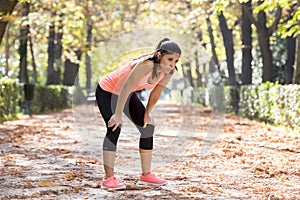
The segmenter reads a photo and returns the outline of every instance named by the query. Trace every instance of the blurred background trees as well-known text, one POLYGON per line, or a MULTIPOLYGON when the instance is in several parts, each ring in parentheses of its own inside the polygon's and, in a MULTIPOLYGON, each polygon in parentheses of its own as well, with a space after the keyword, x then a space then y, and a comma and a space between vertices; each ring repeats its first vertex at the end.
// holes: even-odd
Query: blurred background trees
POLYGON ((113 36, 124 32, 128 32, 135 28, 152 27, 158 27, 174 30, 195 40, 195 48, 188 54, 190 58, 189 63, 182 63, 181 70, 184 75, 189 78, 192 86, 201 86, 203 68, 207 67, 200 64, 197 45, 201 45, 209 54, 222 74, 223 82, 227 85, 234 85, 256 84, 266 82, 278 82, 282 84, 300 83, 299 44, 299 4, 297 0, 272 0, 268 1, 258 0, 189 0, 171 1, 167 0, 157 1, 130 0, 108 1, 85 0, 87 1, 71 0, 0 0, 1 17, 0 26, 0 78, 6 76, 13 78, 18 78, 21 83, 37 83, 43 85, 59 84, 72 85, 77 81, 88 90, 94 89, 93 84, 97 82, 97 78, 111 69, 101 69, 96 65, 97 59, 97 48, 113 36))

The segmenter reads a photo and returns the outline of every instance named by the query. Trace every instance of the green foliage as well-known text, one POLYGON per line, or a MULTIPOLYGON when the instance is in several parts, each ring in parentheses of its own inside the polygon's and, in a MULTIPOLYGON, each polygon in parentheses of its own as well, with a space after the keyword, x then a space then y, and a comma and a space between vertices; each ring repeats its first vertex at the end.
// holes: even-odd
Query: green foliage
POLYGON ((300 85, 280 85, 276 83, 270 83, 268 82, 263 84, 257 85, 242 86, 240 91, 239 112, 242 116, 247 117, 253 119, 257 119, 276 124, 286 126, 292 128, 300 128, 300 118, 299 120, 300 112, 300 85))
POLYGON ((0 79, 0 121, 5 120, 16 117, 18 110, 19 105, 21 98, 20 87, 18 84, 17 80, 10 79, 6 77, 0 79))
POLYGON ((292 16, 287 16, 290 18, 278 28, 278 32, 283 38, 288 37, 290 36, 295 37, 299 34, 300 34, 300 23, 299 25, 300 19, 300 7, 298 6, 296 10, 294 12, 292 16))
MULTIPOLYGON (((244 3, 249 0, 241 0, 237 1, 229 0, 203 1, 205 0, 179 1, 95 1, 91 0, 85 1, 73 0, 57 1, 35 0, 19 0, 22 2, 30 2, 30 13, 28 17, 28 22, 30 26, 30 35, 33 42, 33 49, 37 66, 38 83, 43 84, 46 82, 47 62, 48 57, 47 52, 49 24, 54 22, 57 30, 59 26, 63 26, 63 36, 62 40, 63 46, 63 59, 69 57, 77 59, 73 54, 73 50, 80 50, 83 54, 81 60, 76 60, 80 65, 80 74, 84 74, 84 54, 89 53, 93 62, 92 69, 92 82, 96 82, 104 70, 99 69, 98 60, 106 59, 111 62, 114 59, 107 58, 105 53, 100 57, 97 51, 101 53, 97 48, 112 37, 123 32, 128 32, 135 28, 156 27, 160 27, 164 29, 173 29, 180 34, 184 34, 194 39, 199 43, 197 35, 201 33, 201 43, 206 44, 206 51, 211 53, 210 40, 207 33, 207 25, 206 18, 209 17, 212 24, 213 33, 215 38, 216 50, 221 66, 221 70, 226 70, 225 64, 226 56, 222 39, 219 33, 219 22, 216 13, 223 11, 227 21, 229 28, 233 30, 236 55, 236 60, 241 59, 241 43, 240 28, 241 14, 240 3, 244 3), (93 26, 92 35, 92 42, 88 45, 86 40, 88 24, 93 26)), ((296 0, 269 0, 259 4, 259 0, 252 0, 252 6, 255 13, 263 10, 268 15, 268 20, 267 25, 273 24, 275 11, 278 5, 283 8, 283 16, 278 27, 278 32, 282 37, 295 36, 299 33, 300 9, 296 0), (292 7, 296 10, 292 13, 288 12, 292 7)), ((21 24, 20 7, 16 7, 11 16, 8 38, 7 42, 9 47, 8 73, 9 77, 18 77, 19 57, 17 50, 19 45, 18 40, 20 24, 21 24)), ((0 77, 6 65, 5 60, 6 60, 5 53, 6 40, 3 40, 0 49, 0 77)), ((28 64, 29 78, 32 79, 33 71, 31 56, 28 53, 28 64)), ((253 30, 253 50, 258 45, 256 36, 253 30)), ((85 79, 80 76, 80 84, 84 85, 85 79)), ((258 60, 259 63, 255 67, 260 67, 261 60, 258 60)), ((254 56, 254 60, 260 58, 260 56, 254 56)), ((278 46, 278 40, 276 40, 274 45, 278 46)), ((186 57, 193 58, 185 52, 186 57)), ((242 67, 236 66, 238 70, 242 67)), ((107 52, 112 50, 108 48, 107 52)))
POLYGON ((36 85, 35 88, 34 94, 34 98, 31 103, 30 109, 33 114, 37 114, 45 112, 60 110, 71 106, 71 95, 67 86, 56 85, 44 86, 36 85))
MULTIPOLYGON (((290 128, 300 130, 300 85, 282 85, 275 83, 266 82, 266 83, 258 85, 245 85, 238 88, 226 86, 224 89, 225 93, 225 97, 226 111, 228 113, 236 112, 237 108, 234 106, 238 106, 238 114, 251 119, 255 119, 278 125, 282 125, 290 128)), ((205 101, 205 94, 207 89, 203 88, 194 89, 194 97, 199 97, 193 99, 193 102, 200 103, 205 101)))

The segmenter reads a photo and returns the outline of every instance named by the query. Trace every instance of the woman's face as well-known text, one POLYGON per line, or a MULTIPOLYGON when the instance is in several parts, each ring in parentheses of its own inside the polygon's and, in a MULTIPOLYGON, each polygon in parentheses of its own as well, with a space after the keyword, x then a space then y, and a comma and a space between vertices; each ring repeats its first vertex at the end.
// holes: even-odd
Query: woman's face
POLYGON ((180 55, 174 53, 172 54, 166 54, 161 57, 160 62, 161 70, 166 74, 168 74, 175 70, 176 64, 178 61, 180 57, 180 55))

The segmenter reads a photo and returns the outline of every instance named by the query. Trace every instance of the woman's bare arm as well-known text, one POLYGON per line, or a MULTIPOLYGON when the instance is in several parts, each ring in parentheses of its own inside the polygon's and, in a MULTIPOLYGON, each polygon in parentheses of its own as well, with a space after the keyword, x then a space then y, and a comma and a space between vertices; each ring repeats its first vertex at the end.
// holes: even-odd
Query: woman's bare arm
POLYGON ((152 109, 155 105, 159 99, 161 95, 161 93, 168 83, 172 76, 171 74, 168 74, 159 82, 151 92, 147 103, 146 110, 144 118, 144 127, 148 124, 149 124, 153 123, 150 117, 150 113, 152 109))
POLYGON ((138 83, 138 81, 148 73, 153 70, 153 63, 148 61, 144 61, 136 64, 133 68, 125 82, 121 89, 121 90, 117 103, 116 110, 114 114, 108 124, 110 128, 111 127, 113 126, 113 132, 122 122, 121 117, 127 99, 130 93, 132 88, 138 83))

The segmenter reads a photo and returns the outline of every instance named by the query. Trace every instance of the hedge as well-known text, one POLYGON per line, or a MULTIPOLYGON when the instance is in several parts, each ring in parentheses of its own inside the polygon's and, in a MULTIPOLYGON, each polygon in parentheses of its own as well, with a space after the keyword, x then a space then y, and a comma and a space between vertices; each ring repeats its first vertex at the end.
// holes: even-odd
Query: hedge
POLYGON ((37 114, 46 112, 59 110, 70 107, 71 105, 71 92, 69 91, 69 87, 60 85, 53 85, 45 86, 35 85, 34 92, 34 98, 30 104, 30 109, 33 114, 37 114))
MULTIPOLYGON (((38 114, 46 112, 59 110, 71 107, 72 103, 72 99, 74 104, 80 104, 85 102, 85 97, 80 87, 71 87, 59 85, 52 85, 48 86, 34 85, 34 98, 30 101, 28 101, 30 106, 30 114, 38 114)), ((26 105, 25 97, 24 84, 20 84, 17 80, 10 79, 6 77, 0 79, 0 121, 7 120, 7 119, 16 118, 17 114, 25 111, 26 105)))
MULTIPOLYGON (((224 87, 225 104, 227 113, 231 113, 233 112, 247 118, 260 120, 274 124, 286 126, 291 128, 300 129, 300 85, 281 85, 274 83, 263 83, 265 84, 253 85, 248 85, 237 87, 232 87, 228 86, 224 87)), ((203 88, 193 89, 198 91, 199 96, 195 98, 198 102, 203 102, 203 100, 199 100, 200 96, 204 97, 203 92, 203 88)))
POLYGON ((6 77, 0 79, 0 121, 5 120, 16 117, 18 113, 19 104, 21 100, 21 95, 20 90, 21 92, 21 87, 18 85, 17 80, 10 79, 6 77))

